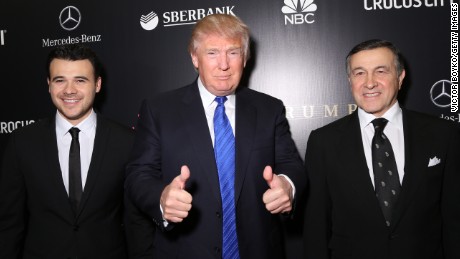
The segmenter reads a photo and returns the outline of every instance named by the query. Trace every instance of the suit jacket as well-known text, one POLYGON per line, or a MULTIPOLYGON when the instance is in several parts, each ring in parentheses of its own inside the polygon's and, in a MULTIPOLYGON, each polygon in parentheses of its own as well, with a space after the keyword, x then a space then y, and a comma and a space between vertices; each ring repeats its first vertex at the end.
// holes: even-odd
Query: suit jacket
POLYGON ((394 222, 391 227, 386 227, 384 217, 377 200, 366 163, 357 112, 343 118, 311 133, 307 146, 306 165, 310 182, 310 190, 307 207, 304 232, 306 258, 320 259, 333 258, 413 259, 460 258, 460 143, 460 135, 457 128, 440 119, 403 109, 403 121, 405 153, 404 177, 401 191, 392 216, 394 222), (439 158, 441 163, 430 166, 428 161, 439 158))
POLYGON ((59 162, 54 118, 42 120, 29 126, 19 129, 12 133, 8 146, 5 151, 0 180, 0 259, 25 258, 45 258, 49 259, 82 258, 127 258, 123 221, 123 192, 124 172, 134 137, 132 131, 98 115, 94 147, 86 183, 79 210, 76 214, 72 209, 63 182, 59 162))
MULTIPOLYGON (((197 84, 196 82, 190 85, 165 94, 142 104, 131 162, 129 162, 125 187, 128 195, 138 207, 152 217, 161 231, 156 231, 154 239, 154 254, 159 258, 221 258, 222 236, 222 210, 217 170, 212 142, 197 84), (167 230, 163 227, 159 201, 164 187, 180 174, 181 165, 187 165, 192 173, 186 185, 186 189, 193 197, 192 208, 187 218, 181 223, 168 225, 167 230)), ((303 191, 306 181, 301 160, 291 136, 281 101, 261 93, 245 88, 236 91, 236 117, 235 121, 236 149, 235 198, 239 250, 241 258, 284 258, 283 249, 283 236, 279 215, 273 215, 266 210, 262 197, 268 186, 262 175, 265 165, 271 165, 276 173, 286 174, 293 182, 299 195, 303 191)))

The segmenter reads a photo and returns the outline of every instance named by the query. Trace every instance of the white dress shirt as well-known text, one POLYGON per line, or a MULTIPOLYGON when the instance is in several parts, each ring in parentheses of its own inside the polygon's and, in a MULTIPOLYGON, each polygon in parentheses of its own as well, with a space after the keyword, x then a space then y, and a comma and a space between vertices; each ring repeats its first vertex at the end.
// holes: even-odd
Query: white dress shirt
MULTIPOLYGON (((217 102, 215 100, 216 96, 215 96, 208 91, 203 84, 200 77, 197 81, 199 92, 201 98, 205 113, 210 135, 214 147, 214 142, 215 138, 214 133, 214 122, 213 124, 214 117, 214 113, 217 106, 217 102)), ((227 96, 227 100, 224 104, 225 108, 225 112, 228 118, 231 125, 234 136, 236 137, 235 132, 235 119, 236 97, 234 93, 227 96)), ((292 194, 294 198, 295 192, 295 187, 291 179, 287 176, 282 174, 277 174, 283 177, 289 182, 292 187, 292 194)), ((169 222, 163 218, 163 223, 164 227, 168 227, 169 222)), ((163 209, 160 203, 160 209, 163 215, 163 209)), ((263 173, 261 170, 260 175, 262 179, 263 173)))
MULTIPOLYGON (((207 90, 202 83, 199 77, 197 81, 198 83, 198 87, 200 95, 202 101, 206 116, 207 122, 213 145, 214 145, 214 138, 215 140, 214 131, 214 125, 213 123, 214 113, 217 106, 217 102, 215 100, 216 97, 207 90)), ((230 122, 234 137, 235 137, 235 105, 236 101, 235 94, 227 95, 227 100, 224 104, 225 108, 225 112, 230 122)))
POLYGON ((56 136, 58 148, 58 153, 60 166, 64 185, 68 194, 69 192, 69 153, 72 137, 70 133, 68 132, 70 128, 75 127, 80 128, 79 137, 80 148, 81 170, 82 190, 84 190, 92 155, 96 130, 96 125, 97 117, 94 111, 92 110, 90 115, 76 126, 74 126, 69 122, 58 112, 56 115, 56 136))
MULTIPOLYGON (((398 172, 401 185, 402 185, 404 174, 405 157, 404 136, 402 115, 402 111, 397 101, 382 117, 389 121, 384 129, 384 133, 390 141, 395 157, 398 172)), ((372 122, 376 118, 374 115, 367 113, 359 107, 358 110, 358 114, 360 125, 363 146, 370 177, 375 188, 372 160, 372 153, 371 148, 373 136, 375 131, 372 122)))
MULTIPOLYGON (((201 78, 198 78, 197 82, 200 95, 203 105, 205 112, 210 134, 212 142, 214 146, 214 138, 215 140, 214 131, 214 127, 213 123, 214 113, 217 106, 217 102, 215 100, 216 96, 210 93, 204 86, 201 81, 201 78)), ((236 97, 234 93, 227 96, 227 100, 224 104, 225 108, 225 112, 228 118, 232 128, 233 133, 236 139, 235 130, 235 119, 236 97)), ((292 187, 292 194, 294 198, 295 192, 295 186, 291 179, 287 176, 283 174, 278 174, 279 176, 283 176, 290 184, 292 187)), ((262 178, 263 172, 260 172, 262 178)))

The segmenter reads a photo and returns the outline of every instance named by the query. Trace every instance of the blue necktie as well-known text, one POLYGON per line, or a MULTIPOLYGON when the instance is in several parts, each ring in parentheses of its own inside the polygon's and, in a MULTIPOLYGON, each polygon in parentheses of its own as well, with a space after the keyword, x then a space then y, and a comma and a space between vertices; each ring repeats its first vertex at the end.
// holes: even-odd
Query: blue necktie
POLYGON ((223 213, 223 236, 222 259, 238 259, 239 257, 237 233, 236 228, 234 190, 235 168, 235 141, 230 123, 225 113, 225 109, 224 102, 228 99, 225 97, 216 97, 215 100, 218 104, 214 114, 214 130, 215 140, 214 149, 219 179, 223 213))

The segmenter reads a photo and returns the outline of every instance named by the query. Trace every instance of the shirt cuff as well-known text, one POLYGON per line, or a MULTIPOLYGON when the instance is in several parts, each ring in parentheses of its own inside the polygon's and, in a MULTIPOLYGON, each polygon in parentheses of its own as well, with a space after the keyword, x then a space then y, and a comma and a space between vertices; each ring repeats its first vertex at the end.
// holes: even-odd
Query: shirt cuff
POLYGON ((278 176, 281 176, 285 178, 290 184, 292 188, 292 195, 293 199, 295 197, 296 189, 294 184, 290 178, 286 175, 282 174, 278 174, 278 176))
POLYGON ((160 209, 162 216, 163 222, 162 222, 164 227, 166 228, 169 224, 169 223, 163 216, 163 210, 161 204, 160 205, 160 209))

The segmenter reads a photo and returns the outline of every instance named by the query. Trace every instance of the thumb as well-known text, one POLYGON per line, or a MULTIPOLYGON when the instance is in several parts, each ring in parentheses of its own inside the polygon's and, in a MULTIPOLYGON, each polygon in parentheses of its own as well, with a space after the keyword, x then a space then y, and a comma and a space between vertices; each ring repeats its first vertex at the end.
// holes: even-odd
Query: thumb
POLYGON ((263 177, 271 189, 272 182, 274 178, 274 175, 271 167, 270 166, 266 166, 264 169, 263 173, 263 177))
POLYGON ((173 185, 178 188, 183 189, 185 188, 185 185, 190 176, 190 172, 189 168, 185 165, 184 164, 181 168, 181 172, 173 181, 173 185))

